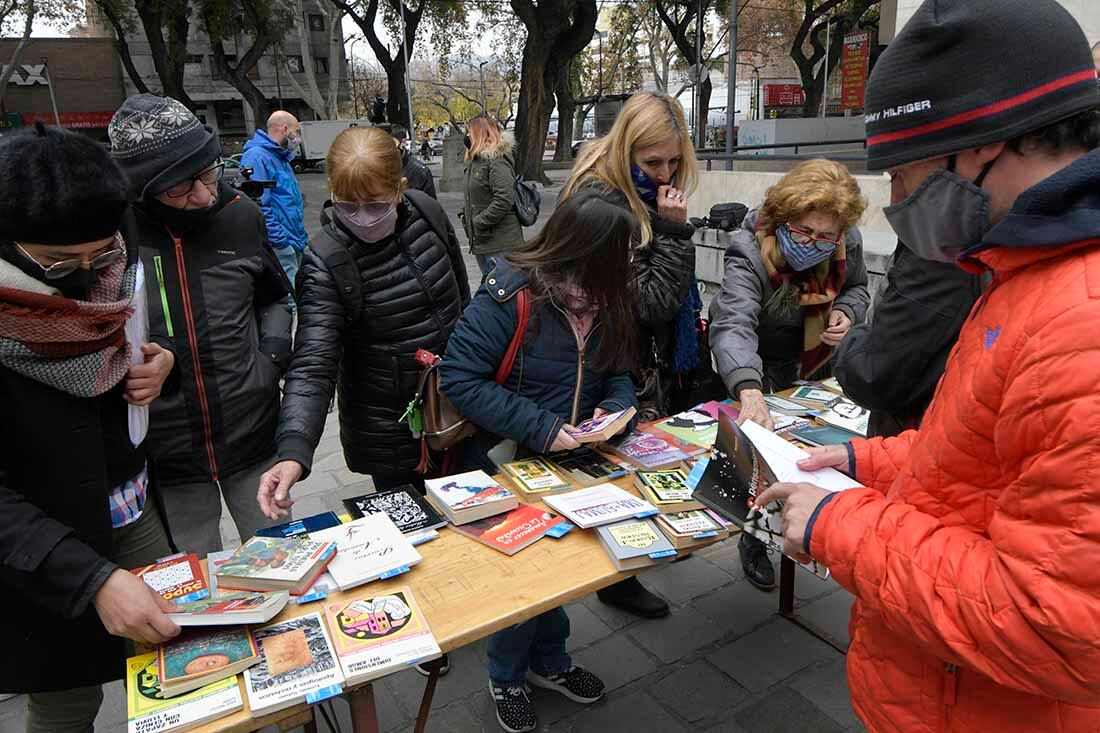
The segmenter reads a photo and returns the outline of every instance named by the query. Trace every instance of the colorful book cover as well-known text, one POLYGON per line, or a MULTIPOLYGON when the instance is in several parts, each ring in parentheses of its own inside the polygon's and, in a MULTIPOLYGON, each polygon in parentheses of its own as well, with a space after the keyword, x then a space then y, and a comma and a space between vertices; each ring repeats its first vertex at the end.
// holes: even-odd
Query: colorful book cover
POLYGON ((277 581, 298 582, 335 547, 330 543, 290 538, 253 537, 234 552, 232 556, 219 566, 216 572, 223 585, 232 585, 226 582, 229 578, 259 578, 277 581))
POLYGON ((264 593, 256 592, 245 592, 223 593, 219 596, 179 605, 178 611, 170 615, 179 625, 202 625, 244 623, 261 623, 271 618, 284 608, 289 598, 286 591, 264 593), (251 620, 256 616, 259 620, 251 620))
POLYGON ((564 519, 556 514, 525 504, 521 504, 511 511, 455 527, 454 531, 472 538, 508 555, 514 554, 542 537, 553 527, 565 523, 564 519))
POLYGON ((473 471, 436 479, 429 479, 424 483, 431 494, 453 510, 461 510, 485 505, 495 501, 506 501, 515 497, 511 492, 482 471, 473 471))
POLYGON ((341 589, 346 589, 378 578, 390 572, 408 568, 419 563, 422 558, 396 526, 386 513, 373 513, 348 523, 314 533, 310 537, 316 541, 336 543, 338 550, 327 570, 341 589))
POLYGON ((343 676, 320 614, 314 613, 262 627, 256 630, 255 636, 261 650, 260 661, 245 672, 245 684, 250 708, 255 714, 278 710, 305 701, 307 696, 320 690, 341 685, 343 676))
POLYGON ((424 617, 409 588, 403 587, 388 593, 377 595, 361 595, 353 599, 326 603, 324 609, 325 617, 345 679, 350 683, 374 679, 397 669, 439 656, 440 650, 424 617))
POLYGON ((514 481, 520 489, 528 493, 538 493, 557 490, 571 487, 571 483, 557 472, 546 460, 538 457, 534 457, 502 464, 501 468, 505 475, 514 481))
POLYGON ((659 429, 681 440, 699 447, 708 449, 712 447, 717 435, 719 403, 715 401, 711 401, 671 417, 656 424, 659 429))
POLYGON ((585 528, 658 512, 655 506, 612 484, 601 484, 569 493, 552 495, 545 498, 544 502, 578 526, 585 528))
POLYGON ((667 525, 676 535, 692 536, 714 532, 722 532, 726 529, 720 525, 704 511, 697 511, 680 512, 660 515, 656 520, 667 525))
POLYGON ((131 657, 127 661, 126 685, 128 733, 146 733, 179 730, 235 712, 244 707, 236 677, 230 677, 217 681, 186 694, 172 698, 165 698, 161 692, 156 652, 131 657))
POLYGON ((678 503, 692 500, 692 489, 686 484, 686 476, 681 470, 670 470, 666 471, 640 471, 636 473, 637 480, 646 487, 654 500, 660 504, 667 504, 678 503))
POLYGON ((592 442, 604 440, 617 432, 616 427, 620 430, 625 428, 636 412, 635 408, 630 408, 621 411, 605 414, 597 418, 592 418, 584 421, 566 432, 579 443, 592 442))
POLYGON ((354 520, 373 513, 382 513, 387 514, 401 532, 406 534, 445 526, 447 521, 435 511, 412 486, 402 486, 392 489, 343 500, 344 504, 354 520))
POLYGON ((147 585, 168 600, 178 603, 187 603, 203 599, 210 595, 201 567, 199 558, 194 554, 187 554, 163 560, 148 566, 131 570, 134 574, 143 579, 147 585))
MULTIPOLYGON (((206 556, 207 568, 207 575, 211 597, 219 597, 219 592, 217 581, 217 571, 235 552, 235 550, 224 550, 210 553, 206 556)), ((234 594, 238 591, 221 591, 224 593, 234 594)))
POLYGON ((257 531, 255 536, 283 538, 302 537, 310 533, 339 525, 340 521, 336 514, 332 512, 325 512, 320 514, 314 515, 257 531))
POLYGON ((565 474, 575 482, 583 486, 596 482, 603 482, 623 476, 628 472, 624 466, 613 462, 601 454, 589 448, 583 447, 572 452, 557 454, 550 457, 553 463, 565 474))
POLYGON ((843 445, 852 441, 855 436, 850 432, 830 425, 820 426, 807 425, 792 427, 789 432, 790 436, 804 443, 815 446, 843 445))
POLYGON ((640 467, 651 469, 678 463, 690 458, 689 454, 675 446, 673 441, 661 437, 655 434, 639 430, 614 440, 607 443, 608 448, 640 467))
POLYGON ((220 669, 231 667, 255 658, 258 653, 256 642, 248 627, 235 627, 185 629, 181 634, 158 648, 158 676, 162 685, 177 686, 197 677, 205 676, 220 669))
POLYGON ((675 549, 669 541, 657 528, 651 519, 625 521, 603 526, 597 528, 598 536, 613 557, 622 562, 646 556, 656 559, 663 557, 675 555, 675 549))

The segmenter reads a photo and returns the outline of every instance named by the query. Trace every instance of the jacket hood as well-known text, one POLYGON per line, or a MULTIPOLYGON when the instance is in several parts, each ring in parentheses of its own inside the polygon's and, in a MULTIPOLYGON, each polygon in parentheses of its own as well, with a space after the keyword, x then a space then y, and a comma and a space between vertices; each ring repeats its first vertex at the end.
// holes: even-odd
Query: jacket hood
POLYGON ((981 243, 967 251, 964 256, 968 257, 993 247, 1030 248, 1057 247, 1081 241, 1100 238, 1100 150, 1089 153, 1021 194, 1008 215, 988 232, 981 243))
POLYGON ((514 149, 515 141, 513 134, 508 131, 503 131, 500 139, 497 144, 485 147, 478 152, 478 157, 482 157, 486 159, 494 159, 501 158, 507 155, 511 155, 514 149))
POLYGON ((494 265, 487 274, 483 285, 496 302, 502 303, 512 298, 520 290, 529 285, 529 273, 525 270, 516 267, 503 257, 497 257, 494 261, 494 265))
POLYGON ((246 142, 243 149, 247 151, 254 148, 258 148, 270 151, 275 154, 280 156, 287 160, 291 159, 291 152, 270 138, 264 130, 257 130, 252 138, 246 142))

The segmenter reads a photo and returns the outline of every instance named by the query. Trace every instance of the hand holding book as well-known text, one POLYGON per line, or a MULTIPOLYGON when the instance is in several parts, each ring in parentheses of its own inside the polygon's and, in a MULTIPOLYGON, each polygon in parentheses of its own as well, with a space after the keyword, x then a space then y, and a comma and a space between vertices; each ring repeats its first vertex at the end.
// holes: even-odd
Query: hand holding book
POLYGON ((160 644, 180 634, 180 627, 168 618, 166 613, 178 610, 177 606, 153 590, 140 578, 125 570, 117 569, 108 578, 95 595, 94 606, 106 630, 113 635, 152 645, 160 644))
POLYGON ((774 502, 780 502, 782 506, 781 515, 784 529, 783 552, 800 563, 808 563, 811 559, 805 548, 805 533, 811 516, 823 499, 833 493, 808 483, 791 484, 777 483, 769 487, 752 501, 751 507, 758 509, 763 508, 774 502))

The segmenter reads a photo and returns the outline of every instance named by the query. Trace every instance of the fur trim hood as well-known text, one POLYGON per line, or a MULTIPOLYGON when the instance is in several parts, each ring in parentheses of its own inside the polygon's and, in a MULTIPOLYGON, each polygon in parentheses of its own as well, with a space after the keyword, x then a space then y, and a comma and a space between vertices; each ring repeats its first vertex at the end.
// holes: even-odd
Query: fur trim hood
POLYGON ((510 132, 506 130, 502 132, 500 141, 494 145, 488 146, 479 151, 477 155, 490 160, 504 157, 512 154, 515 143, 514 135, 510 132))

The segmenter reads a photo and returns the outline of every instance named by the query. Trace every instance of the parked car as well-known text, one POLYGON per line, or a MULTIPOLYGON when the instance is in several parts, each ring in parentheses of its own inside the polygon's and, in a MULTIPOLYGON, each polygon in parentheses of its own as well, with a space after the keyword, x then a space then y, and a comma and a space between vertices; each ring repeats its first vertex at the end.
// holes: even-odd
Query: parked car
POLYGON ((242 154, 236 154, 223 159, 224 167, 224 171, 223 178, 230 187, 239 188, 242 178, 240 160, 242 154))

